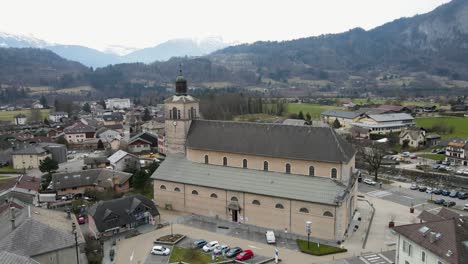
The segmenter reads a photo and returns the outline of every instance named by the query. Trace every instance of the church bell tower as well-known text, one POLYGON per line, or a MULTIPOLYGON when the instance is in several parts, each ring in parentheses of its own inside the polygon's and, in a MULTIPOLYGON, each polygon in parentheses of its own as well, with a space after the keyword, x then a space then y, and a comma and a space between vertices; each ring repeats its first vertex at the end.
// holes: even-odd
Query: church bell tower
POLYGON ((164 108, 165 122, 165 141, 167 154, 185 153, 186 146, 185 145, 188 131, 192 121, 199 118, 199 100, 187 94, 188 89, 187 86, 187 81, 182 74, 182 70, 180 69, 175 81, 175 95, 165 100, 164 108))

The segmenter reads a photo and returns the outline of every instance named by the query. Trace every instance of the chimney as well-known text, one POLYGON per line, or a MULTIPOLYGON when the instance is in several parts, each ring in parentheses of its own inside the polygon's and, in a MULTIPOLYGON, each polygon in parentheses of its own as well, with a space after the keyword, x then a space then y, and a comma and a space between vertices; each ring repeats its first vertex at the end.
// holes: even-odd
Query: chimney
POLYGON ((15 208, 13 207, 10 208, 11 212, 11 226, 13 231, 15 228, 15 221, 16 217, 15 212, 15 208))

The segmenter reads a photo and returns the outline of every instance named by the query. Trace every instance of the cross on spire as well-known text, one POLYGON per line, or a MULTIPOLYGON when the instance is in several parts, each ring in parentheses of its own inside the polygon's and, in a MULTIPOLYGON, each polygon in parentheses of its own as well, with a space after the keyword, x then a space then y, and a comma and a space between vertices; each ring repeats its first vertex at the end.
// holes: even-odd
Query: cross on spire
POLYGON ((182 74, 182 65, 183 64, 179 63, 179 72, 181 76, 182 74))

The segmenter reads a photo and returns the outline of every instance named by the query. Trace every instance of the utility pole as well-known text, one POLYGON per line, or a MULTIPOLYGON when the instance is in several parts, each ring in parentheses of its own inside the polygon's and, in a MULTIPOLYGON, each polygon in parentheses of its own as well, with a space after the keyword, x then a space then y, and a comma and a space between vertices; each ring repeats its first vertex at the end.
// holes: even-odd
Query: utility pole
POLYGON ((79 264, 79 260, 78 243, 78 235, 76 229, 76 225, 74 221, 72 224, 72 231, 74 235, 75 241, 76 257, 77 262, 75 263, 79 264))
POLYGON ((310 242, 311 226, 312 222, 310 221, 306 221, 306 230, 308 237, 308 248, 310 248, 310 242))

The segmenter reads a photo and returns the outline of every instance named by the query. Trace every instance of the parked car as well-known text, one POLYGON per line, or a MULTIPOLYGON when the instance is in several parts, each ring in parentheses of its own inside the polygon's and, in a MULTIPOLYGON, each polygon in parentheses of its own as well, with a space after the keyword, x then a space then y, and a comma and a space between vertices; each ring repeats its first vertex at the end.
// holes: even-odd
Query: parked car
POLYGON ((418 190, 419 188, 420 187, 416 184, 411 184, 410 189, 413 190, 418 190))
POLYGON ((248 249, 246 250, 245 250, 240 253, 236 256, 236 260, 237 260, 241 261, 251 259, 254 255, 253 251, 248 249))
POLYGON ((213 251, 214 254, 217 255, 221 255, 228 252, 230 249, 231 248, 227 245, 218 245, 213 251))
POLYGON ((442 165, 446 165, 446 166, 450 164, 449 162, 444 160, 443 162, 442 160, 442 165))
POLYGON ((170 254, 170 249, 162 246, 153 246, 153 247, 150 253, 153 255, 162 255, 166 256, 170 254))
POLYGON ((205 252, 209 252, 211 251, 218 246, 219 246, 219 242, 217 241, 212 241, 203 246, 203 251, 205 252))
POLYGON ((442 195, 445 196, 449 196, 450 195, 450 191, 446 190, 442 190, 442 195))
POLYGON ((440 199, 436 199, 434 202, 434 203, 439 205, 443 205, 445 201, 445 199, 439 198, 440 199))
POLYGON ((432 193, 436 195, 438 195, 442 194, 442 190, 440 189, 434 188, 436 189, 433 189, 432 193))
POLYGON ((459 199, 464 200, 468 198, 468 193, 464 192, 459 192, 457 196, 459 199))
POLYGON ((442 165, 439 164, 434 164, 432 167, 432 169, 436 170, 437 169, 442 165))
POLYGON ((455 172, 458 174, 463 174, 464 170, 465 169, 459 169, 455 172))
POLYGON ((268 244, 272 244, 276 243, 276 240, 275 235, 273 231, 270 230, 266 232, 266 240, 268 244))
POLYGON ((456 198, 458 195, 458 191, 452 190, 449 195, 449 197, 454 198, 456 198))
POLYGON ((109 253, 110 260, 113 261, 115 256, 115 250, 113 249, 111 249, 109 253))
POLYGON ((433 188, 429 187, 426 189, 426 193, 431 194, 433 192, 433 188))
POLYGON ((198 239, 200 240, 195 240, 193 243, 194 248, 201 248, 205 246, 208 242, 207 241, 203 239, 198 239))
POLYGON ((456 205, 457 204, 453 201, 445 201, 443 205, 447 207, 451 207, 456 205))
POLYGON ((468 204, 465 204, 463 210, 468 210, 468 204))
POLYGON ((86 223, 86 220, 84 216, 79 216, 78 219, 78 224, 81 225, 86 223))
POLYGON ((376 182, 370 179, 365 179, 364 182, 365 183, 369 185, 376 185, 376 182))
POLYGON ((236 256, 243 251, 242 250, 240 247, 233 247, 235 248, 232 248, 226 253, 226 257, 231 258, 235 257, 236 256))
POLYGON ((463 172, 464 175, 468 175, 468 169, 464 169, 463 172))
POLYGON ((402 152, 401 156, 404 157, 410 157, 410 152, 402 152))
POLYGON ((420 192, 425 192, 427 189, 428 188, 424 186, 420 186, 419 189, 420 192))
POLYGON ((410 154, 410 159, 417 159, 417 156, 413 154, 411 156, 410 154))
POLYGON ((450 161, 450 166, 455 166, 456 164, 456 163, 452 161, 451 163, 450 161))

